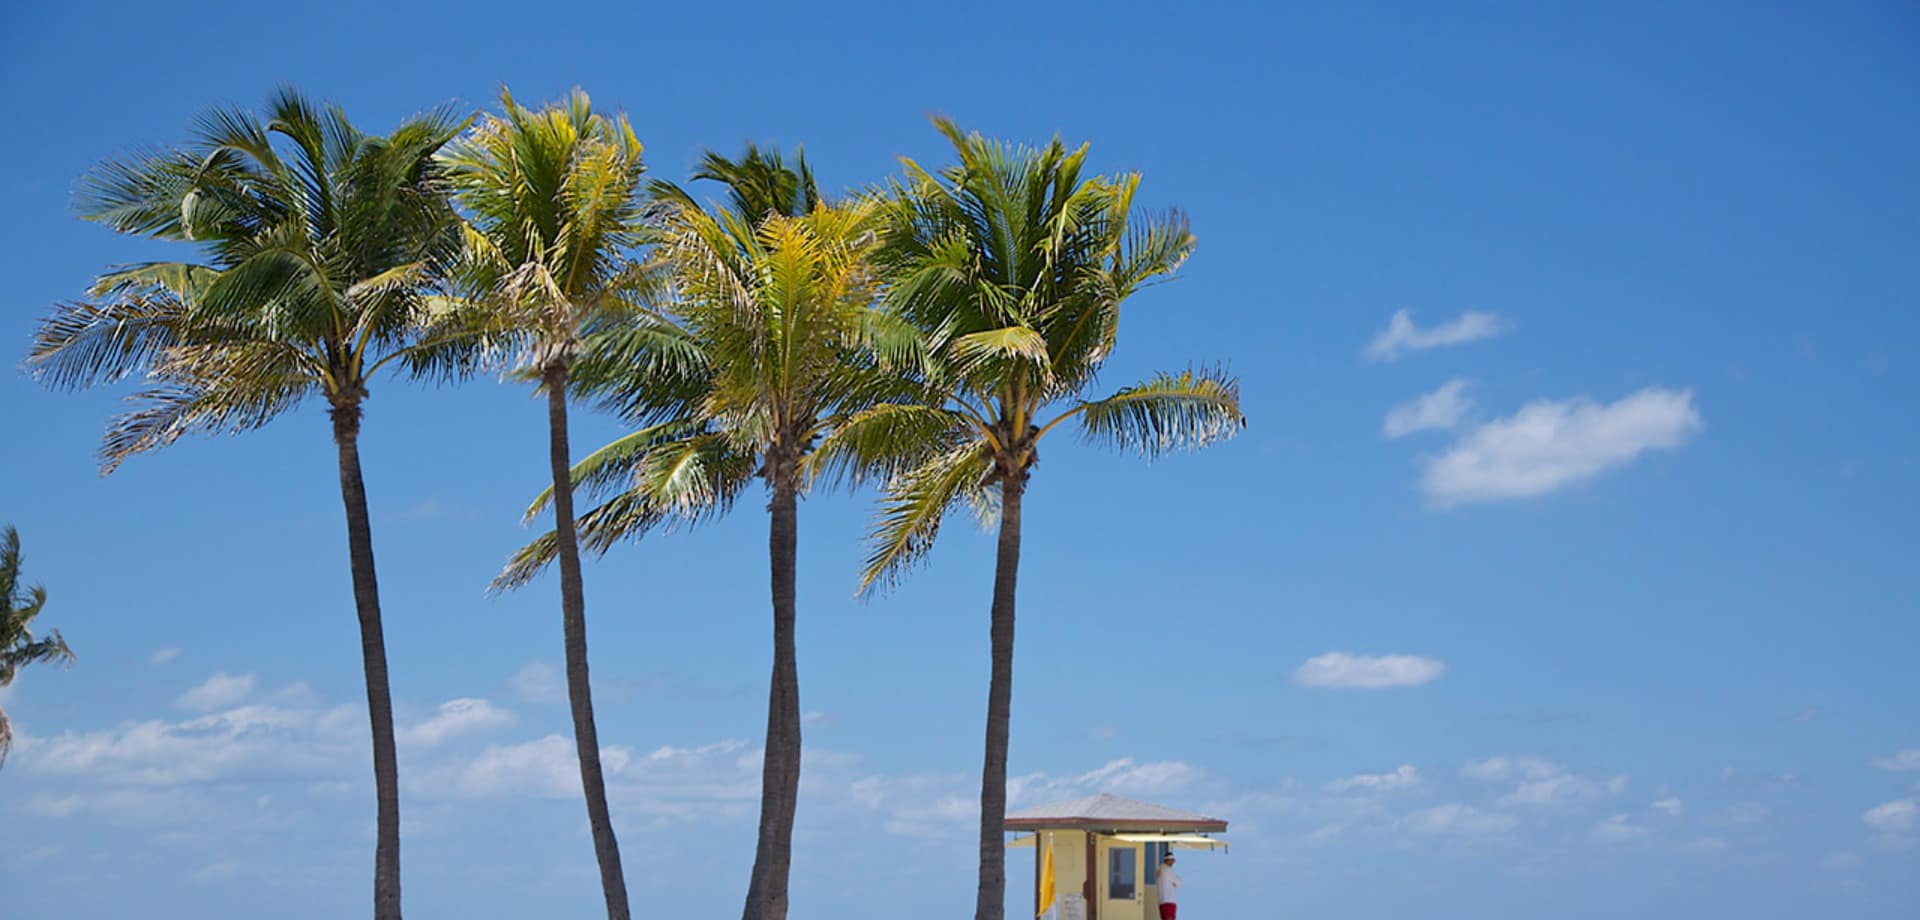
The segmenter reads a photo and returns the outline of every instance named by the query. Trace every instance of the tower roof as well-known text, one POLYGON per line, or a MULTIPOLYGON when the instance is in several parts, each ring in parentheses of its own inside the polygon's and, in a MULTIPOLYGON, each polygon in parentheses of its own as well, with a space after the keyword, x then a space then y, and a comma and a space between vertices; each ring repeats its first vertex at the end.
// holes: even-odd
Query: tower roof
POLYGON ((1100 794, 1083 798, 1023 810, 1008 814, 1005 821, 1006 830, 1019 831, 1063 828, 1120 831, 1197 831, 1224 832, 1227 826, 1227 821, 1165 806, 1136 801, 1109 794, 1100 794))

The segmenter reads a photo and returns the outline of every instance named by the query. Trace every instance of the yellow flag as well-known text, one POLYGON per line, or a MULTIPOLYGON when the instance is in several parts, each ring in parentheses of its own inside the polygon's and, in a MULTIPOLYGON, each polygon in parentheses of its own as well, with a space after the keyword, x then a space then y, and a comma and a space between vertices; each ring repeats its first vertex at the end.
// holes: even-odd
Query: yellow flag
POLYGON ((1055 897, 1055 877, 1054 862, 1051 848, 1043 838, 1038 842, 1043 848, 1042 864, 1039 888, 1039 898, 1040 906, 1036 916, 1042 916, 1051 908, 1055 897))

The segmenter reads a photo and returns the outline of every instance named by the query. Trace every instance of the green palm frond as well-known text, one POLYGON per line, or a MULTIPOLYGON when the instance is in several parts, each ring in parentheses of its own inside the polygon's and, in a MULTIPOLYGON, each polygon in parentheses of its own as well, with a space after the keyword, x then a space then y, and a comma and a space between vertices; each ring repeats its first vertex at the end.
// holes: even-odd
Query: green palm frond
POLYGON ((1218 368, 1170 374, 1161 373, 1141 383, 1122 389, 1105 399, 1081 404, 1068 414, 1078 414, 1087 440, 1137 452, 1151 458, 1174 449, 1195 449, 1234 435, 1245 427, 1246 421, 1240 407, 1238 381, 1218 368))
MULTIPOLYGON (((38 586, 26 587, 20 581, 22 558, 19 538, 16 529, 9 525, 0 534, 0 689, 11 685, 20 671, 30 663, 71 663, 75 657, 58 630, 36 640, 29 625, 43 609, 47 596, 44 588, 38 586)), ((0 710, 0 766, 4 766, 13 739, 12 726, 4 710, 0 710)))
POLYGON ((946 451, 970 434, 970 424, 964 416, 944 408, 914 403, 882 403, 858 410, 834 422, 829 432, 809 454, 804 466, 806 479, 857 485, 873 479, 888 480, 946 451))
MULTIPOLYGON (((1086 170, 1088 146, 1068 147, 1057 138, 1035 148, 993 141, 940 117, 934 125, 948 139, 955 162, 935 170, 904 160, 905 174, 878 192, 881 243, 874 259, 887 276, 886 307, 917 331, 926 358, 916 366, 895 362, 921 391, 875 401, 940 407, 965 421, 940 435, 978 440, 978 482, 1025 480, 1043 437, 1068 418, 1079 418, 1088 439, 1154 455, 1173 448, 1197 447, 1231 435, 1243 426, 1236 381, 1217 370, 1161 375, 1096 402, 1083 399, 1117 342, 1121 304, 1140 290, 1173 274, 1194 249, 1194 238, 1183 213, 1135 211, 1139 174, 1090 175, 1086 170)), ((929 502, 971 500, 979 513, 993 515, 996 489, 955 486, 958 469, 935 462, 895 478, 870 537, 875 547, 863 583, 868 586, 924 551, 945 508, 929 502)), ((931 434, 881 428, 875 441, 905 441, 931 434)), ((835 450, 857 457, 854 447, 832 442, 835 450)))
POLYGON ((969 440, 897 477, 885 490, 875 524, 869 538, 870 549, 863 570, 860 588, 863 592, 875 585, 895 580, 932 547, 944 516, 961 502, 985 502, 980 493, 987 492, 994 465, 992 454, 982 442, 969 440))
POLYGON ((274 342, 215 346, 183 346, 170 349, 149 375, 157 384, 128 398, 137 408, 112 419, 101 446, 102 474, 109 474, 131 456, 161 448, 191 434, 238 433, 259 428, 319 389, 314 378, 295 354, 274 342))
POLYGON ((596 113, 587 94, 576 88, 565 100, 539 109, 524 108, 503 90, 500 113, 483 115, 469 134, 444 152, 440 159, 460 207, 467 213, 463 248, 452 277, 466 299, 499 315, 498 326, 518 328, 517 337, 495 340, 503 347, 487 353, 528 365, 567 364, 578 353, 580 339, 612 313, 628 312, 657 299, 660 282, 649 264, 630 255, 643 238, 642 147, 626 117, 596 113))
MULTIPOLYGON (((732 450, 725 439, 711 434, 698 434, 630 451, 620 464, 629 478, 629 487, 578 518, 577 525, 582 547, 600 556, 620 542, 638 539, 658 527, 699 523, 726 513, 753 477, 756 467, 754 456, 732 450)), ((492 590, 507 590, 523 586, 555 559, 557 539, 550 530, 515 553, 493 583, 492 590)), ((575 477, 583 476, 582 466, 575 466, 575 477)), ((603 457, 601 465, 616 465, 603 457)))
POLYGON ((136 375, 146 382, 133 411, 115 421, 102 448, 107 467, 193 432, 239 431, 259 426, 315 391, 354 405, 366 395, 369 374, 422 346, 435 289, 460 250, 459 223, 448 205, 435 153, 463 129, 465 121, 447 109, 407 119, 385 137, 357 131, 337 106, 314 103, 292 90, 279 90, 260 114, 236 108, 215 109, 199 117, 186 148, 106 162, 84 179, 75 201, 82 215, 128 233, 191 243, 200 253, 198 263, 164 262, 116 268, 100 275, 87 302, 65 304, 41 324, 26 367, 50 386, 74 389, 136 375))

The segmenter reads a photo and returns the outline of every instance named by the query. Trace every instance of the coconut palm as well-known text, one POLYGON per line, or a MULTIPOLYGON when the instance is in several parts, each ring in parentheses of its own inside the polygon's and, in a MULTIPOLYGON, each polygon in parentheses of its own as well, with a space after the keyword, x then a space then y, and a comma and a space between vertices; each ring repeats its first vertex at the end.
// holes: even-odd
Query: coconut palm
MULTIPOLYGON (((646 344, 618 332, 596 342, 597 356, 583 363, 583 386, 644 427, 585 458, 572 470, 575 485, 607 498, 579 521, 584 542, 598 551, 669 521, 699 520, 725 511, 755 477, 770 492, 770 565, 774 642, 757 850, 743 915, 748 920, 782 920, 787 914, 791 843, 800 774, 801 728, 795 633, 798 500, 819 477, 848 471, 819 461, 815 450, 843 414, 877 398, 896 377, 880 367, 876 356, 905 343, 905 328, 874 312, 875 280, 867 258, 875 242, 873 201, 821 202, 803 162, 790 169, 778 155, 751 150, 737 161, 710 155, 697 175, 728 183, 733 209, 704 209, 676 186, 658 185, 659 229, 654 252, 671 279, 681 338, 677 347, 653 329, 646 344)), ((524 549, 502 576, 503 583, 520 583, 555 554, 552 534, 524 549)))
POLYGON ((922 450, 928 458, 893 479, 885 492, 862 588, 896 575, 931 546, 946 511, 966 501, 998 519, 998 545, 991 611, 991 669, 981 790, 979 871, 976 919, 1000 920, 1004 897, 1004 832, 1016 595, 1023 499, 1044 437, 1072 421, 1088 440, 1155 455, 1172 448, 1201 446, 1243 428, 1236 379, 1214 369, 1161 374, 1096 400, 1083 397, 1115 343, 1121 305, 1133 292, 1176 271, 1195 243, 1180 213, 1136 214, 1132 208, 1138 175, 1082 177, 1086 146, 1070 151, 1056 139, 1040 149, 1014 147, 962 132, 951 120, 935 119, 960 161, 934 174, 907 159, 907 178, 892 188, 879 260, 888 272, 890 305, 924 333, 926 400, 870 406, 836 431, 834 448, 868 460, 922 450))
POLYGON ((500 115, 487 115, 444 155, 458 204, 467 212, 471 228, 461 274, 467 306, 443 325, 485 333, 482 338, 454 337, 452 358, 500 356, 546 392, 556 553, 559 563, 567 683, 583 789, 609 917, 624 920, 630 915, 618 845, 609 813, 591 697, 579 549, 569 479, 568 376, 583 336, 610 325, 641 321, 647 274, 626 255, 640 241, 642 148, 627 120, 594 113, 588 94, 576 89, 564 103, 535 111, 522 107, 503 91, 500 115))
MULTIPOLYGON (((18 534, 14 527, 8 526, 0 537, 0 688, 9 687, 25 665, 43 662, 72 662, 74 655, 58 631, 51 631, 45 638, 35 639, 29 627, 44 605, 47 592, 40 586, 27 587, 20 581, 21 555, 18 534)), ((0 766, 4 766, 12 741, 11 723, 5 710, 0 707, 0 766)))
POLYGON ((375 376, 425 346, 420 331, 435 306, 431 286, 460 241, 435 154, 465 127, 451 112, 438 111, 408 119, 385 138, 363 134, 336 105, 317 106, 290 89, 273 94, 263 116, 239 109, 217 109, 198 120, 189 146, 101 164, 84 179, 76 199, 81 215, 128 234, 195 244, 205 261, 151 263, 118 268, 103 275, 85 300, 61 304, 39 329, 27 367, 49 385, 73 389, 137 374, 147 386, 132 397, 136 408, 111 422, 101 449, 105 473, 135 454, 163 447, 188 434, 251 431, 316 396, 326 403, 336 449, 367 692, 378 807, 373 914, 382 920, 401 917, 397 762, 388 675, 366 493, 358 451, 362 409, 375 376))

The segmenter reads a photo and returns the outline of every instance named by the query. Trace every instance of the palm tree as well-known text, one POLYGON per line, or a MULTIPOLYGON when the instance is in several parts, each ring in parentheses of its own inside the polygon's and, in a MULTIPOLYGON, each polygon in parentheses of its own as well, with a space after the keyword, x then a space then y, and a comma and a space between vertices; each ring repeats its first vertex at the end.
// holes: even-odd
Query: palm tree
POLYGON ((61 304, 39 328, 27 367, 55 387, 77 388, 138 374, 147 386, 132 398, 137 407, 111 422, 102 447, 103 473, 135 454, 163 447, 187 434, 253 430, 315 396, 325 400, 335 441, 367 691, 378 807, 373 913, 381 920, 400 917, 398 781, 392 710, 367 501, 357 446, 369 383, 384 367, 410 359, 424 345, 420 331, 436 306, 431 286, 460 243, 436 155, 465 125, 444 109, 409 119, 385 138, 360 133, 336 105, 317 106, 291 89, 271 96, 264 118, 239 109, 216 109, 197 121, 190 146, 101 164, 84 179, 76 201, 81 214, 124 233, 197 244, 205 263, 165 262, 118 268, 102 276, 86 300, 61 304))
MULTIPOLYGON (((23 667, 38 662, 71 662, 74 656, 59 632, 53 631, 45 638, 35 639, 28 627, 44 606, 47 592, 40 586, 26 587, 20 582, 21 555, 18 534, 14 527, 8 525, 0 539, 0 688, 10 686, 23 667)), ((12 741, 11 723, 4 709, 0 707, 0 766, 4 766, 12 741)))
MULTIPOLYGON (((660 208, 656 256, 672 280, 674 309, 680 321, 677 340, 658 328, 612 333, 595 344, 597 356, 582 362, 581 385, 643 427, 583 459, 571 472, 575 485, 608 498, 580 519, 583 540, 598 551, 672 520, 696 520, 724 512, 754 477, 771 493, 769 546, 774 638, 758 842, 743 915, 746 920, 783 920, 787 913, 791 846, 801 766, 801 727, 796 646, 797 502, 817 478, 859 472, 818 450, 842 415, 875 398, 894 378, 875 358, 911 332, 873 310, 876 288, 868 257, 877 240, 872 223, 877 206, 866 199, 837 204, 821 201, 803 162, 789 169, 780 156, 752 150, 738 161, 710 154, 697 176, 728 183, 733 209, 705 210, 676 186, 656 185, 660 208)), ((551 533, 523 550, 500 577, 503 584, 520 584, 555 555, 551 533)))
POLYGON ((588 95, 576 88, 565 104, 534 111, 521 107, 503 90, 501 116, 485 115, 472 132, 444 155, 458 203, 468 212, 471 227, 462 273, 474 315, 449 323, 484 333, 483 339, 455 338, 455 352, 481 340, 495 346, 480 351, 509 358, 546 393, 557 557, 559 562, 567 683, 582 782, 609 918, 626 920, 630 915, 619 850, 609 812, 591 699, 581 570, 569 476, 568 375, 584 334, 641 316, 646 273, 625 256, 640 240, 642 149, 627 120, 594 113, 588 95))
POLYGON ((906 160, 907 178, 892 189, 880 256, 889 278, 889 302, 924 334, 926 400, 873 405, 844 425, 836 436, 857 454, 874 459, 918 449, 928 458, 892 480, 885 492, 862 587, 896 575, 931 546, 945 512, 965 500, 1000 521, 991 612, 991 670, 982 778, 977 920, 1001 919, 1004 899, 1004 835, 1016 592, 1024 497, 1043 437, 1072 420, 1088 440, 1140 451, 1148 457, 1229 437, 1243 427, 1237 380, 1216 369, 1159 374, 1100 399, 1083 398, 1116 341, 1120 305, 1135 291, 1174 272, 1195 246, 1185 218, 1177 212, 1146 216, 1132 211, 1138 175, 1081 177, 1087 146, 1070 151, 1056 139, 1041 149, 1017 148, 964 133, 950 120, 935 119, 960 161, 935 175, 906 160))

